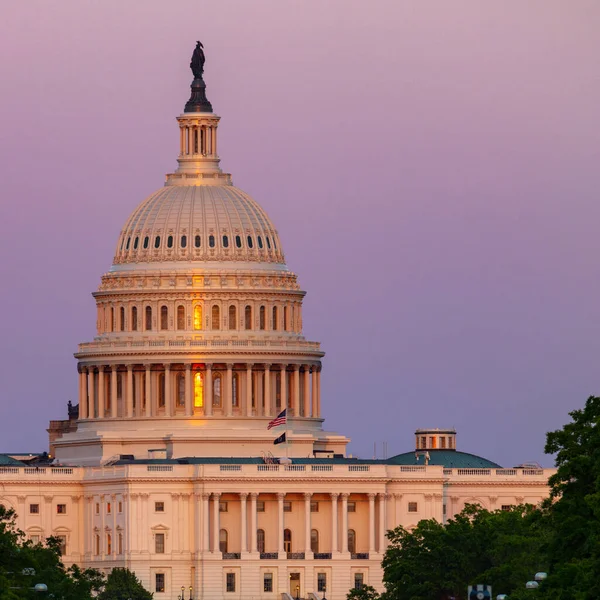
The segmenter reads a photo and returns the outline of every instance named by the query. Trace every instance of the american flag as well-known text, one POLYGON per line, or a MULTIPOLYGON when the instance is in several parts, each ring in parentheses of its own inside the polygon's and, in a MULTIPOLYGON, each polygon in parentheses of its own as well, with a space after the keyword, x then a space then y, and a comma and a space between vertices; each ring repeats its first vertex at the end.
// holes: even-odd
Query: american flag
POLYGON ((277 417, 270 421, 267 428, 268 430, 279 425, 281 425, 286 424, 287 420, 286 413, 287 409, 284 409, 282 412, 277 415, 277 417))

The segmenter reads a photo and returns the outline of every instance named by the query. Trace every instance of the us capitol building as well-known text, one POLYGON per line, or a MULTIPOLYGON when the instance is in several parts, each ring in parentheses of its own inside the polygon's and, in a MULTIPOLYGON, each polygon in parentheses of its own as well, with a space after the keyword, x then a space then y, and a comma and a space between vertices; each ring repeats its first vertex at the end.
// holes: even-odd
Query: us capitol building
POLYGON ((157 600, 175 599, 183 592, 199 599, 344 598, 350 588, 368 584, 382 590, 381 562, 386 546, 386 531, 400 524, 409 528, 430 517, 443 522, 471 502, 492 510, 522 503, 536 504, 548 494, 547 479, 551 472, 530 464, 510 469, 457 449, 455 430, 417 430, 415 450, 384 460, 362 460, 346 455, 347 437, 323 428, 321 382, 323 352, 318 343, 303 338, 303 294, 296 275, 288 269, 276 227, 256 201, 232 184, 231 175, 221 170, 218 152, 219 120, 205 94, 203 46, 198 42, 191 63, 194 78, 185 111, 178 116, 179 152, 177 170, 167 175, 165 185, 136 207, 120 232, 112 265, 95 292, 97 336, 78 347, 79 404, 69 410, 69 419, 49 424, 51 461, 29 456, 0 455, 0 502, 18 512, 18 526, 35 542, 51 535, 60 537, 65 562, 108 571, 115 566, 132 568, 157 600), (286 409, 286 423, 268 429, 269 423, 286 409), (272 445, 284 433, 286 442, 272 445))

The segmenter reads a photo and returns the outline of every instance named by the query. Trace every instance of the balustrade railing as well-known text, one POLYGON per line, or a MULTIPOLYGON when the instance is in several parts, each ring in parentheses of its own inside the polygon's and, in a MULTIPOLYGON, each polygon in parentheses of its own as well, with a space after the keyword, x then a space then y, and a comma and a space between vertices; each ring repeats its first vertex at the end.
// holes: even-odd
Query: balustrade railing
POLYGON ((287 552, 287 559, 290 560, 304 560, 305 558, 305 553, 303 552, 287 552))
POLYGON ((260 555, 260 559, 269 560, 273 560, 278 559, 278 552, 261 552, 260 555))
POLYGON ((222 552, 222 557, 224 560, 229 559, 234 559, 236 560, 241 559, 241 553, 229 552, 222 552))
POLYGON ((332 557, 332 553, 314 553, 314 559, 317 560, 324 560, 331 559, 332 557))
POLYGON ((351 559, 357 560, 368 559, 369 559, 369 553, 351 553, 351 559))

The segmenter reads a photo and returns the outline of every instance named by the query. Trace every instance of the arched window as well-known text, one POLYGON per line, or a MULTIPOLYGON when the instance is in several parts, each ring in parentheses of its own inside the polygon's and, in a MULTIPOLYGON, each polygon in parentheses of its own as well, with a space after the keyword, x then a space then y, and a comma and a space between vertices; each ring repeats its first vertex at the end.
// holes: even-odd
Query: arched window
POLYGON ((187 237, 186 235, 182 235, 181 237, 180 244, 181 248, 186 248, 187 244, 187 237))
POLYGON ((210 235, 209 238, 209 246, 210 248, 214 248, 215 246, 215 237, 214 235, 210 235))
POLYGON ((227 530, 223 529, 221 529, 219 535, 219 544, 220 552, 225 553, 229 552, 228 551, 228 535, 227 530))
POLYGON ((259 312, 259 326, 260 330, 265 330, 266 314, 265 306, 261 306, 259 312))
POLYGON ((292 533, 290 529, 284 529, 284 550, 287 554, 292 552, 292 533))
POLYGON ((284 325, 283 327, 285 331, 288 331, 289 329, 288 312, 288 307, 286 306, 284 306, 283 311, 283 315, 284 325))
POLYGON ((272 310, 272 330, 276 331, 278 328, 278 307, 274 306, 272 310))
POLYGON ((356 553, 356 534, 355 530, 349 528, 348 533, 348 551, 351 553, 356 553))
POLYGON ((221 392, 222 388, 221 384, 222 380, 221 374, 217 373, 213 375, 213 406, 217 407, 221 407, 221 392))
POLYGON ((143 247, 144 249, 148 249, 149 243, 149 237, 145 235, 143 243, 143 247))
POLYGON ((202 375, 199 371, 194 374, 194 407, 198 408, 203 407, 203 380, 202 375))
POLYGON ((238 235, 236 235, 235 238, 236 247, 239 248, 243 247, 242 246, 241 237, 238 235))
POLYGON ((244 317, 245 323, 245 329, 248 330, 252 329, 252 307, 248 305, 248 306, 245 307, 245 313, 244 317))
POLYGON ((229 242, 228 237, 227 235, 223 235, 222 238, 222 243, 224 248, 228 248, 229 246, 229 242))
POLYGON ((157 249, 160 247, 160 236, 156 236, 155 239, 154 244, 154 248, 157 249))
POLYGON ((263 248, 263 244, 262 237, 259 235, 257 238, 259 248, 261 249, 263 248))
POLYGON ((168 310, 167 306, 163 305, 161 308, 161 330, 167 330, 168 328, 168 310))
POLYGON ((131 310, 131 330, 133 331, 137 331, 137 307, 133 306, 131 310))
POLYGON ((194 240, 194 244, 196 248, 200 248, 201 246, 201 237, 200 235, 196 235, 194 240))
POLYGON ((126 250, 129 250, 130 247, 131 237, 128 237, 127 240, 126 246, 126 250))
POLYGON ((232 406, 234 407, 238 407, 239 405, 238 391, 239 387, 239 383, 238 379, 239 377, 237 373, 233 373, 232 378, 232 406))
POLYGON ((134 242, 134 250, 137 250, 138 248, 139 242, 139 238, 140 237, 136 236, 134 242))
POLYGON ((124 307, 120 307, 120 331, 125 331, 125 309, 124 307))
POLYGON ((314 554, 319 552, 319 535, 318 530, 312 528, 311 533, 311 550, 314 554))
POLYGON ((169 235, 167 239, 167 246, 168 248, 172 248, 173 246, 173 236, 171 235, 169 235))
POLYGON ((158 376, 158 406, 162 408, 165 406, 165 374, 161 372, 158 376))
POLYGON ((145 330, 147 331, 151 331, 152 329, 152 309, 150 306, 146 306, 145 313, 145 330))
POLYGON ((265 551, 265 531, 262 529, 258 529, 257 532, 257 549, 259 553, 264 553, 265 551))
POLYGON ((213 305, 212 308, 212 329, 215 330, 219 330, 220 328, 220 309, 218 305, 213 305))
POLYGON ((269 250, 271 249, 271 245, 270 240, 268 236, 266 236, 266 238, 267 246, 269 250))
POLYGON ((178 373, 176 381, 176 390, 177 406, 181 407, 185 406, 185 377, 184 373, 178 373))
POLYGON ((177 307, 177 330, 184 330, 185 328, 185 308, 182 304, 177 307))
POLYGON ((231 305, 229 306, 228 315, 228 322, 229 330, 233 330, 237 329, 237 320, 236 307, 235 305, 231 305))
POLYGON ((249 248, 252 249, 253 247, 253 240, 251 236, 249 234, 247 237, 247 243, 249 248))
POLYGON ((196 305, 194 308, 194 330, 201 330, 202 328, 202 309, 201 305, 196 305))

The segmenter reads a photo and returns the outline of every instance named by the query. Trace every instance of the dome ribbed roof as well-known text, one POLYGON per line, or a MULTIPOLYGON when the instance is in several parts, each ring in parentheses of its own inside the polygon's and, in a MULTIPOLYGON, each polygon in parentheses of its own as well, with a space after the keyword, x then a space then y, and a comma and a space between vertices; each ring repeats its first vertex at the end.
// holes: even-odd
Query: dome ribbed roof
MULTIPOLYGON (((441 465, 447 468, 501 468, 501 466, 494 462, 479 456, 468 453, 452 450, 435 450, 431 449, 427 451, 430 457, 428 465, 441 465)), ((423 455, 417 459, 414 451, 397 455, 387 460, 388 464, 409 465, 425 465, 423 455)))
POLYGON ((246 261, 284 264, 284 257, 277 232, 264 210, 248 195, 232 185, 176 185, 162 188, 143 201, 130 216, 120 235, 113 264, 173 261, 246 261))

